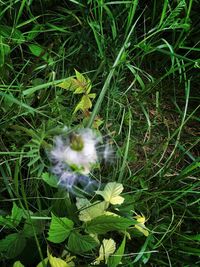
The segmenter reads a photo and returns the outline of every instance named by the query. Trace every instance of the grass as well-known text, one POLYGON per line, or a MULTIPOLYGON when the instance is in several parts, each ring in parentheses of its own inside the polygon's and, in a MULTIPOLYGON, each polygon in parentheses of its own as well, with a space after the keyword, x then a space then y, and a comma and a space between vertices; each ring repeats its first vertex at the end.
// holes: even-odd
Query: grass
MULTIPOLYGON (((142 212, 148 218, 147 225, 152 233, 148 238, 139 240, 133 238, 126 248, 123 266, 198 266, 200 253, 199 246, 199 150, 199 96, 198 92, 199 68, 199 26, 198 1, 193 0, 183 1, 152 1, 148 4, 143 1, 88 1, 63 1, 59 3, 53 0, 33 1, 0 1, 0 81, 1 143, 0 184, 1 215, 10 214, 14 202, 22 209, 28 211, 27 220, 32 224, 31 216, 33 212, 44 218, 49 210, 58 210, 59 205, 66 206, 65 199, 42 181, 41 174, 49 170, 49 162, 45 151, 51 146, 53 137, 65 126, 75 127, 82 125, 91 127, 97 115, 104 121, 98 129, 110 138, 115 145, 116 155, 113 164, 102 166, 101 178, 103 182, 118 181, 124 185, 127 195, 132 193, 131 206, 137 213, 142 212), (68 77, 74 75, 74 68, 91 78, 96 95, 89 119, 82 113, 72 114, 79 98, 56 85, 68 77)), ((35 266, 46 254, 46 229, 38 235, 35 231, 20 256, 7 260, 1 252, 1 266, 12 266, 13 262, 20 259, 27 266, 35 266), (30 260, 34 250, 35 256, 30 260)), ((1 240, 11 233, 20 232, 22 226, 9 230, 2 225, 0 235, 1 240)), ((81 266, 89 266, 86 257, 81 266)), ((59 247, 54 246, 54 252, 58 253, 59 247)))

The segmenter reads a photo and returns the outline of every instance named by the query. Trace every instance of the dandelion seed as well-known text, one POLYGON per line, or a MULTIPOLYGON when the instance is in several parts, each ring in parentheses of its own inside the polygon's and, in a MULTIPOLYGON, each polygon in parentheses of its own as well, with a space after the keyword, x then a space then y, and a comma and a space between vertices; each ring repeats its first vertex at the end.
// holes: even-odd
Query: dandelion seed
POLYGON ((103 158, 106 162, 107 161, 112 158, 113 158, 114 154, 114 153, 113 149, 109 143, 106 143, 106 144, 103 151, 103 158))

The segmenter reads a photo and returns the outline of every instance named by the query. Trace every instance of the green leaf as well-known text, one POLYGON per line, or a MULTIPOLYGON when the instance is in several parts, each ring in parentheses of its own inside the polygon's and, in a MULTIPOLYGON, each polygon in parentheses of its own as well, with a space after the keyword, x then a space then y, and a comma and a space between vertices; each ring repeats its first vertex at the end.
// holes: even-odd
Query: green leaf
POLYGON ((123 203, 124 199, 123 197, 119 196, 123 190, 123 185, 120 183, 115 182, 111 182, 107 184, 106 185, 103 191, 96 191, 96 194, 98 194, 102 196, 106 202, 110 203, 114 205, 118 204, 119 205, 123 203))
POLYGON ((58 217, 69 217, 72 221, 76 221, 76 219, 78 219, 77 209, 74 203, 72 203, 66 190, 64 189, 59 189, 53 196, 54 200, 52 204, 52 213, 58 217))
MULTIPOLYGON (((23 232, 25 236, 29 238, 29 237, 33 237, 34 236, 34 232, 37 234, 37 235, 42 234, 45 229, 46 221, 43 219, 32 219, 32 221, 31 222, 28 218, 25 222, 23 229, 23 232), (33 232, 33 227, 34 229, 34 231, 33 232)), ((36 217, 42 215, 39 213, 35 213, 32 215, 36 217)))
POLYGON ((88 95, 83 95, 80 102, 78 103, 73 113, 74 114, 79 110, 85 111, 91 108, 92 107, 92 103, 88 95))
POLYGON ((7 235, 5 239, 1 240, 0 241, 0 252, 4 253, 5 256, 10 259, 14 258, 20 254, 23 250, 25 248, 26 242, 25 236, 21 233, 15 233, 13 234, 7 235))
POLYGON ((14 228, 18 226, 22 218, 24 213, 23 210, 16 205, 14 201, 11 213, 12 214, 5 217, 1 216, 0 217, 0 225, 3 225, 9 228, 14 228))
POLYGON ((45 266, 47 266, 49 260, 48 257, 44 259, 43 262, 42 261, 38 263, 36 267, 44 267, 43 263, 44 261, 45 266))
POLYGON ((35 44, 31 44, 28 46, 31 52, 34 56, 42 58, 43 60, 49 63, 49 64, 53 62, 53 60, 50 56, 49 53, 46 52, 46 49, 43 48, 39 45, 35 44))
POLYGON ((52 213, 52 218, 49 231, 48 234, 48 240, 54 243, 58 243, 62 242, 69 236, 70 232, 73 228, 73 221, 72 221, 67 218, 61 218, 57 217, 53 214, 52 213))
POLYGON ((72 232, 69 237, 68 244, 69 249, 74 253, 78 253, 77 254, 89 251, 96 247, 98 244, 91 236, 87 235, 81 235, 80 233, 76 232, 72 232))
POLYGON ((121 244, 115 253, 111 256, 110 257, 108 260, 108 267, 117 267, 119 265, 124 254, 124 252, 126 241, 126 236, 124 236, 124 238, 121 244))
POLYGON ((97 217, 87 223, 86 227, 88 231, 88 232, 100 234, 104 234, 110 231, 118 230, 123 231, 121 230, 126 230, 128 227, 134 224, 134 221, 129 219, 118 216, 107 215, 103 215, 98 217, 97 217))
POLYGON ((41 46, 34 44, 30 44, 29 47, 30 50, 33 55, 37 57, 41 56, 46 53, 45 52, 45 51, 41 46))
POLYGON ((16 261, 13 265, 13 267, 25 267, 20 261, 16 261))
POLYGON ((58 186, 58 178, 54 175, 47 172, 46 172, 42 174, 42 180, 46 182, 46 183, 52 187, 57 188, 58 186))
POLYGON ((78 209, 81 209, 79 214, 79 218, 80 220, 85 222, 90 221, 96 217, 103 215, 105 212, 107 207, 107 203, 105 201, 101 202, 98 201, 98 202, 91 204, 87 199, 81 198, 77 198, 77 202, 76 204, 78 209))
POLYGON ((12 223, 16 226, 18 226, 23 216, 24 212, 21 208, 19 208, 14 202, 13 204, 13 209, 12 207, 11 217, 12 223))

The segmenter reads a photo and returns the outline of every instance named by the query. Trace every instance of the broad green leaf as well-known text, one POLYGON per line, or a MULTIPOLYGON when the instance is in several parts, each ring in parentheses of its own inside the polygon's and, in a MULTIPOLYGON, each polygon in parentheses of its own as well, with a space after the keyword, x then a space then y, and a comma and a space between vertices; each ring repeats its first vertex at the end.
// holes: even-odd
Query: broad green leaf
POLYGON ((18 207, 15 203, 13 203, 12 212, 11 210, 11 215, 5 216, 7 217, 0 216, 0 225, 3 225, 9 228, 12 228, 18 226, 22 218, 24 213, 22 209, 18 207))
POLYGON ((88 232, 100 234, 104 234, 110 231, 114 231, 117 230, 121 231, 125 230, 130 226, 134 224, 134 221, 129 219, 118 216, 107 215, 103 215, 98 217, 97 217, 87 223, 86 227, 88 231, 88 232))
POLYGON ((35 44, 31 44, 30 43, 29 48, 31 52, 34 56, 39 57, 44 56, 45 52, 45 50, 39 45, 35 44))
POLYGON ((31 44, 28 46, 31 52, 34 56, 42 58, 43 60, 49 63, 49 64, 53 62, 53 60, 50 56, 45 49, 46 48, 43 48, 39 45, 35 44, 31 44))
POLYGON ((13 265, 13 267, 25 267, 20 261, 16 261, 13 265))
POLYGON ((23 216, 24 212, 21 208, 19 208, 14 202, 13 204, 13 209, 12 207, 11 217, 12 223, 16 226, 18 226, 23 216))
POLYGON ((83 95, 80 102, 78 103, 73 113, 74 114, 79 110, 85 111, 91 108, 92 107, 92 103, 88 95, 83 95))
POLYGON ((67 218, 61 218, 57 217, 53 214, 52 213, 52 218, 49 231, 48 234, 48 240, 54 243, 58 243, 62 242, 69 236, 70 232, 73 228, 73 221, 72 221, 67 218))
POLYGON ((96 191, 96 194, 98 194, 102 196, 106 202, 110 203, 114 205, 119 205, 123 203, 124 199, 124 198, 120 196, 120 195, 123 190, 123 185, 119 183, 115 182, 111 182, 106 185, 103 191, 96 191))
POLYGON ((72 232, 69 237, 68 242, 68 246, 70 250, 74 253, 81 253, 89 251, 96 247, 98 244, 94 238, 89 235, 81 235, 80 233, 76 232, 72 232))
MULTIPOLYGON (((29 222, 31 221, 27 219, 25 222, 23 229, 23 234, 24 232, 25 237, 32 237, 34 236, 34 232, 37 234, 37 235, 42 234, 45 229, 45 224, 46 224, 45 220, 39 219, 32 219, 32 222, 29 222), (33 227, 34 229, 34 230, 33 232, 33 227)), ((35 213, 34 216, 37 216, 35 213)))
POLYGON ((46 182, 46 183, 52 187, 57 188, 58 186, 58 178, 54 175, 47 172, 46 172, 42 174, 42 180, 46 182))
POLYGON ((110 257, 109 256, 108 263, 108 267, 117 267, 119 265, 124 254, 125 245, 126 243, 126 236, 124 236, 124 238, 121 244, 114 254, 110 257))
POLYGON ((110 238, 111 239, 103 239, 102 245, 100 246, 99 253, 99 257, 95 260, 94 264, 100 264, 101 261, 105 261, 106 265, 107 264, 109 256, 113 254, 116 249, 116 244, 114 240, 110 238))
POLYGON ((78 209, 82 209, 81 210, 79 213, 79 218, 80 220, 85 222, 90 221, 94 218, 102 215, 105 214, 106 208, 107 208, 107 204, 105 201, 101 202, 97 202, 92 204, 86 199, 81 198, 77 198, 77 202, 76 204, 78 209))
POLYGON ((4 253, 4 255, 10 259, 14 258, 20 254, 23 250, 24 249, 26 244, 26 240, 23 234, 19 233, 12 233, 14 234, 7 235, 5 239, 0 240, 0 252, 4 253))
POLYGON ((52 204, 52 213, 53 213, 58 217, 67 217, 71 219, 72 221, 76 221, 77 217, 78 219, 77 209, 75 205, 70 199, 68 193, 65 189, 61 189, 61 187, 53 196, 54 200, 52 204))

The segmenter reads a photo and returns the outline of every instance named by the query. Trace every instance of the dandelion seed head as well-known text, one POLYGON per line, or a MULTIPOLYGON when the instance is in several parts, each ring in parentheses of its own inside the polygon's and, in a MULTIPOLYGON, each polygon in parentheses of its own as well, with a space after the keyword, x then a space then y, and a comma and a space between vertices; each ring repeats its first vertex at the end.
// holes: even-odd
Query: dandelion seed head
POLYGON ((96 147, 97 142, 98 144, 98 139, 97 137, 92 130, 88 129, 84 129, 86 130, 81 130, 78 134, 74 134, 70 139, 70 136, 64 139, 62 136, 56 137, 54 147, 51 152, 51 156, 52 160, 59 162, 63 162, 70 166, 76 166, 83 174, 87 174, 90 172, 91 166, 97 162, 98 161, 98 157, 96 147))
POLYGON ((55 138, 54 143, 53 149, 49 152, 49 157, 53 165, 51 169, 52 173, 58 177, 58 184, 63 187, 72 193, 74 187, 79 187, 84 191, 90 193, 94 192, 99 186, 98 182, 90 178, 91 171, 98 162, 103 159, 107 161, 111 156, 113 152, 111 145, 107 143, 103 146, 103 138, 97 135, 93 130, 89 129, 82 129, 76 132, 72 132, 66 136, 66 133, 62 135, 55 138))

